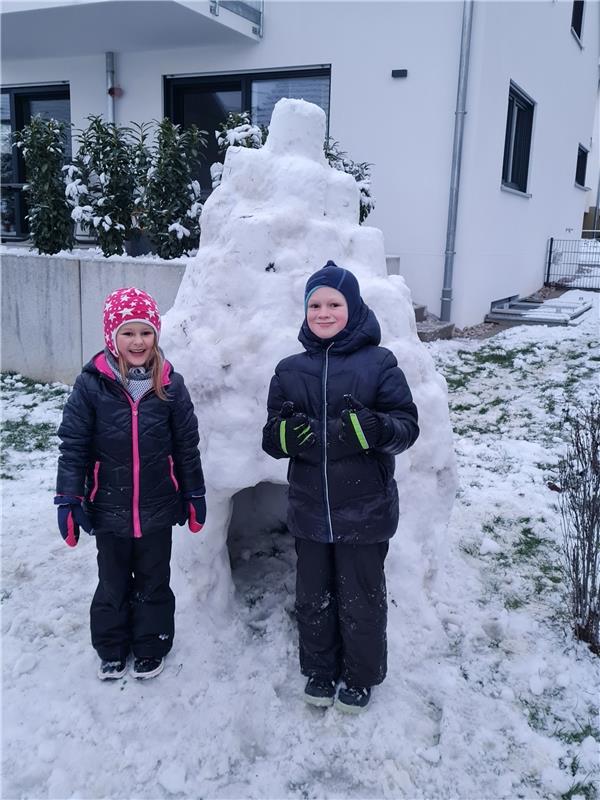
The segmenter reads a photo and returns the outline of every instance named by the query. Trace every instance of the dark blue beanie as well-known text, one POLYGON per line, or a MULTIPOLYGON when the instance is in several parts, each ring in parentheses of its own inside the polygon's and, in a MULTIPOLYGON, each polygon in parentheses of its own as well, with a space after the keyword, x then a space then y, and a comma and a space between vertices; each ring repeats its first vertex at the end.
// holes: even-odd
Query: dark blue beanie
POLYGON ((357 279, 350 271, 336 265, 333 261, 329 260, 325 266, 309 277, 305 289, 305 314, 308 307, 308 303, 311 296, 316 290, 322 287, 334 288, 343 294, 348 306, 348 321, 347 328, 352 328, 356 322, 363 303, 360 293, 360 289, 357 279))

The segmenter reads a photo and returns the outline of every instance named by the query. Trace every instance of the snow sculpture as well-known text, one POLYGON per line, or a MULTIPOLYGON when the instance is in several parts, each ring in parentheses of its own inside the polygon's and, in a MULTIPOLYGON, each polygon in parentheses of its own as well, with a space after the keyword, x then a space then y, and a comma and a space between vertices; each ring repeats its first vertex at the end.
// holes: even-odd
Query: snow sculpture
MULTIPOLYGON (((394 351, 412 389, 419 412, 421 435, 414 448, 397 458, 396 476, 400 494, 401 519, 391 552, 396 552, 388 580, 398 585, 408 606, 417 608, 423 588, 435 572, 454 495, 456 480, 445 385, 417 334, 410 294, 402 276, 387 276, 382 233, 377 229, 358 225, 359 193, 353 177, 329 167, 322 152, 326 126, 324 111, 306 101, 283 99, 274 108, 267 143, 259 150, 231 147, 227 152, 221 183, 204 205, 200 250, 187 268, 173 307, 164 318, 162 344, 186 379, 199 417, 209 513, 201 541, 178 538, 174 559, 178 598, 188 590, 200 598, 226 603, 232 584, 226 541, 235 493, 263 482, 285 485, 287 462, 270 459, 261 451, 261 431, 266 419, 267 388, 274 368, 279 359, 301 349, 297 336, 303 317, 303 290, 307 276, 331 259, 356 273, 365 301, 374 309, 382 327, 382 344, 394 351)), ((263 524, 281 520, 281 508, 270 508, 262 494, 263 524)))

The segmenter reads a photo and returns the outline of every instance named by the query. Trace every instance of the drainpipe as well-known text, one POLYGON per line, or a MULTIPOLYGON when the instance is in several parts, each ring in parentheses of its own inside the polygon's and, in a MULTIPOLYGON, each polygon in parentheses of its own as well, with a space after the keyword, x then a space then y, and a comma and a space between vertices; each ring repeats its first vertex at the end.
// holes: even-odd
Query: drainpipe
POLYGON ((466 104, 473 10, 474 0, 465 0, 463 4, 463 14, 459 71, 454 131, 446 242, 443 286, 441 298, 441 311, 440 316, 442 321, 449 322, 451 316, 453 268, 454 264, 458 201, 460 178, 462 149, 466 104))
POLYGON ((115 122, 115 99, 113 91, 115 84, 115 61, 113 52, 105 52, 106 62, 107 99, 107 120, 110 124, 115 122))

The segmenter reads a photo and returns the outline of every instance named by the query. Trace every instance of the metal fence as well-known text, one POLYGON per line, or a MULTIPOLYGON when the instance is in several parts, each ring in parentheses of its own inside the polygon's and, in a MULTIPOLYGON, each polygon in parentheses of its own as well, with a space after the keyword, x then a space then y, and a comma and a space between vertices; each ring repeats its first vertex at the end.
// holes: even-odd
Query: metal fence
POLYGON ((550 238, 548 244, 545 284, 551 284, 567 288, 595 290, 600 290, 600 231, 584 231, 590 238, 572 239, 564 239, 550 238))

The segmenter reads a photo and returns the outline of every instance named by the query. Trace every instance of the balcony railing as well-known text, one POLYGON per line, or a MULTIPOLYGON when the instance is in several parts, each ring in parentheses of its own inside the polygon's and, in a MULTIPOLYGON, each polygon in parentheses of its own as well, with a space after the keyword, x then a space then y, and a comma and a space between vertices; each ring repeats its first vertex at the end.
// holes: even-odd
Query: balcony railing
POLYGON ((213 14, 218 15, 221 7, 248 20, 253 23, 253 32, 255 35, 262 36, 263 28, 264 0, 211 0, 210 9, 213 14))

